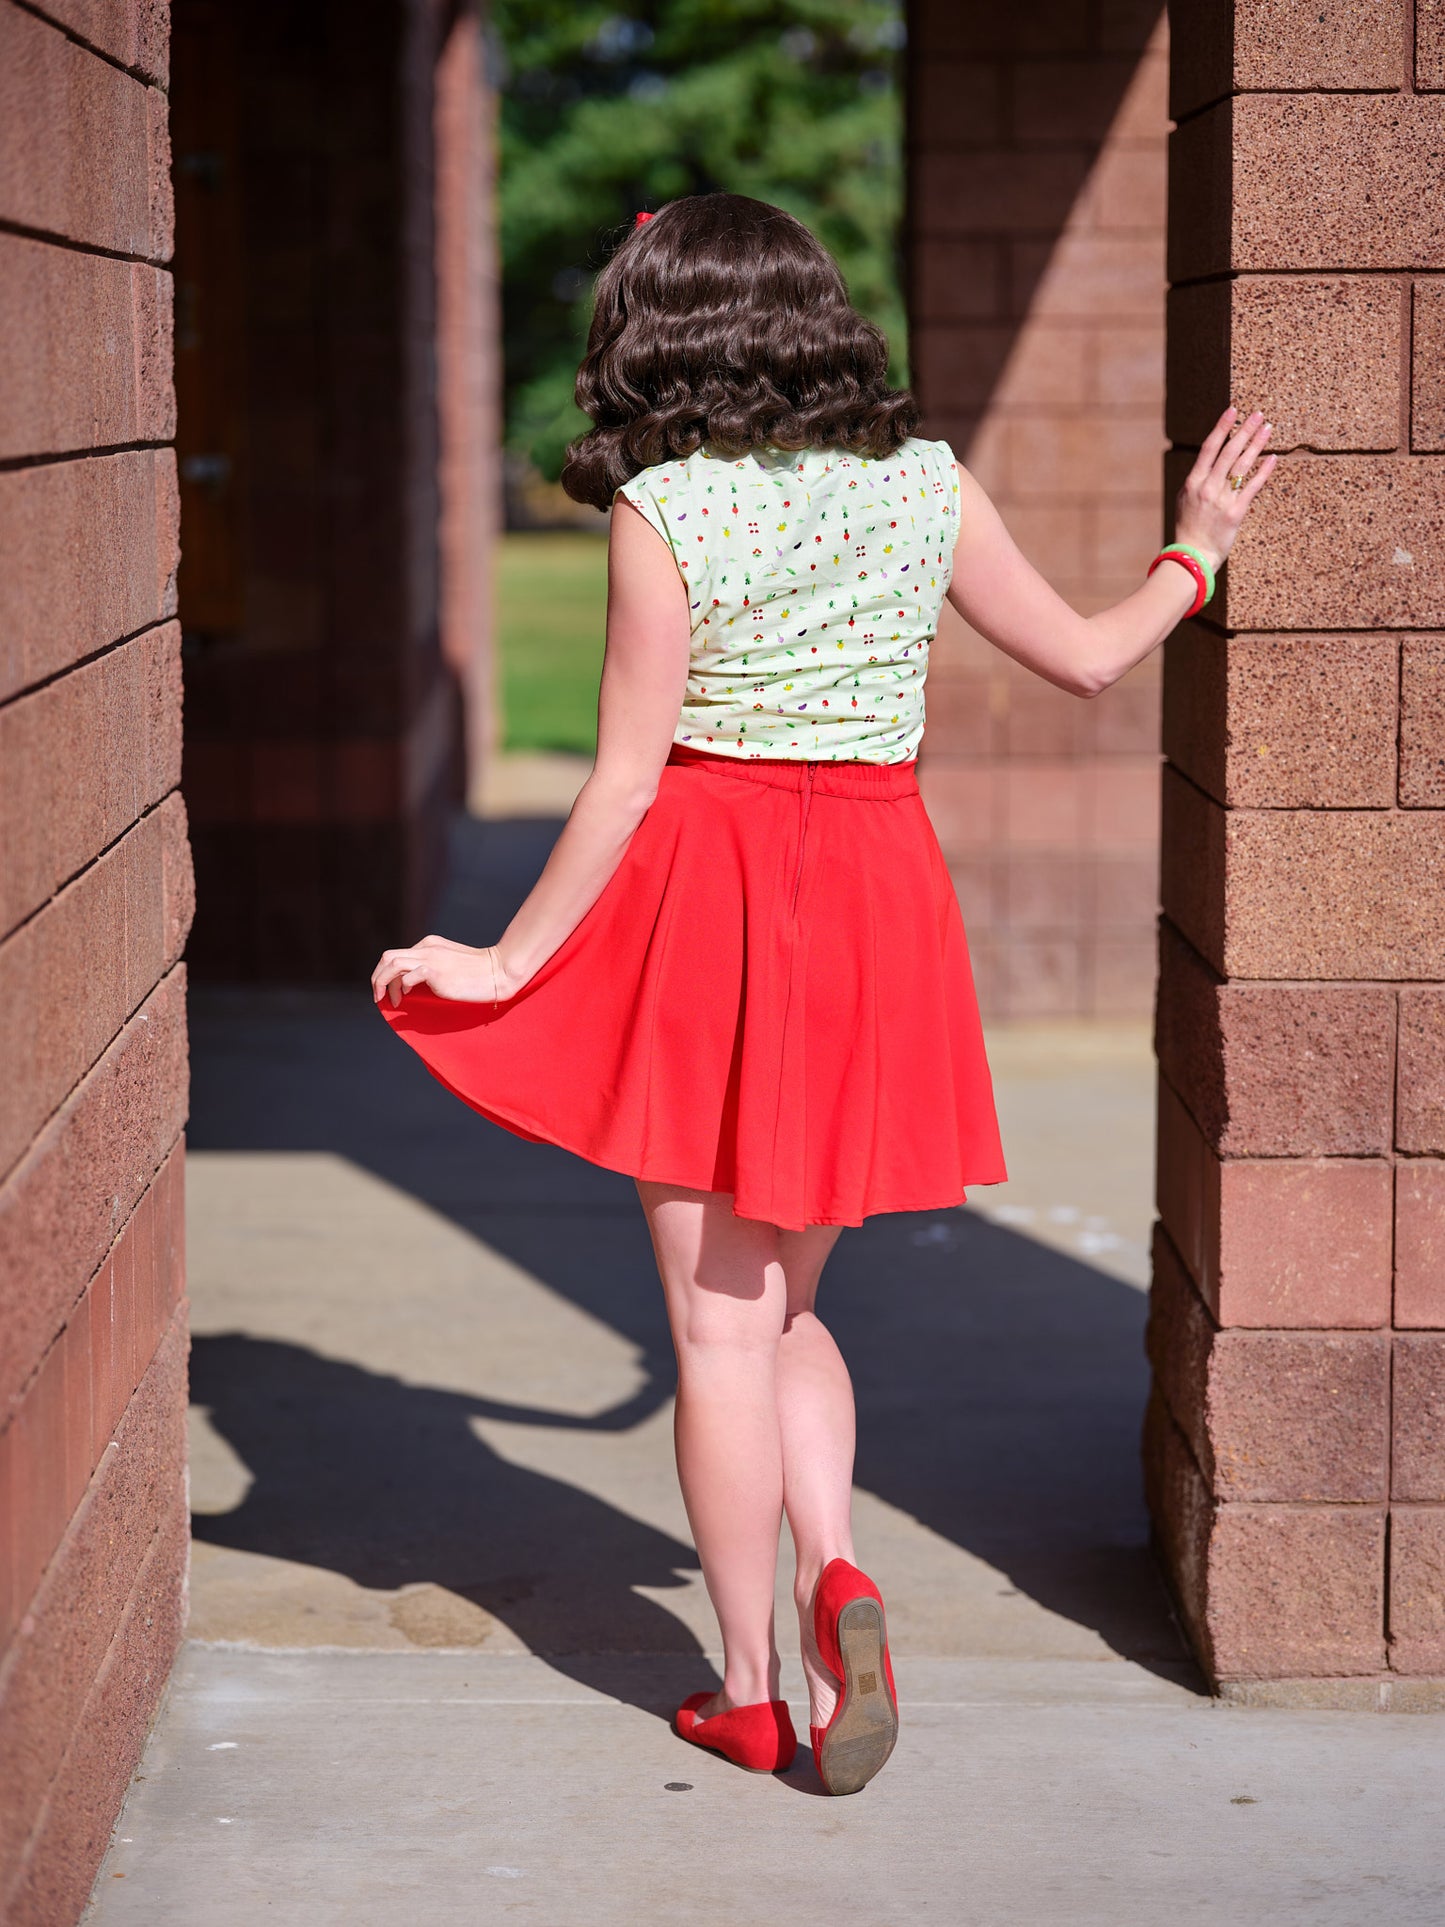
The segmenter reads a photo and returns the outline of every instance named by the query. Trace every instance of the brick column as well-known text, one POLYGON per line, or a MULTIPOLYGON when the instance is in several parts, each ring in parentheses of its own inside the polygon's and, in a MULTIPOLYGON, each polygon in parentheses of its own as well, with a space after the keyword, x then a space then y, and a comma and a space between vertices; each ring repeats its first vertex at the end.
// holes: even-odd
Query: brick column
POLYGON ((453 549, 480 520, 457 431, 477 420, 457 371, 456 332, 468 322, 461 275, 443 276, 449 302, 438 370, 437 160, 439 144, 452 188, 441 207, 454 268, 463 206, 452 168, 466 168, 468 89, 482 79, 458 28, 442 83, 445 130, 438 130, 438 62, 446 10, 439 0, 378 0, 361 10, 334 0, 299 7, 286 0, 177 0, 175 66, 180 475, 188 542, 179 596, 187 665, 186 792, 192 810, 199 886, 192 968, 210 978, 359 979, 384 944, 421 935, 440 872, 448 817, 462 790, 458 686, 476 630, 476 581, 448 588, 438 536, 445 478, 453 549), (450 436, 442 476, 438 373, 450 436))
POLYGON ((502 524, 501 473, 500 265, 497 252, 495 95, 487 75, 483 28, 476 5, 461 5, 446 32, 436 67, 436 231, 438 420, 440 444, 440 627, 442 652, 463 691, 469 784, 474 788, 498 744, 499 722, 492 624, 492 575, 496 538, 502 524))
POLYGON ((0 1870, 0 1917, 15 1927, 63 1927, 79 1917, 181 1635, 188 1543, 185 1479, 186 1337, 181 1209, 186 1060, 183 946, 191 913, 190 861, 180 793, 180 638, 176 623, 177 509, 171 355, 170 202, 165 5, 0 5, 0 831, 0 1870))
MULTIPOLYGON (((920 0, 910 9, 908 269, 913 377, 929 434, 943 436, 989 491, 1024 552, 1074 606, 1090 613, 1133 589, 1161 539, 1166 57, 1161 0, 1062 0, 1006 7, 991 0, 920 0)), ((930 670, 923 787, 962 901, 986 1013, 997 1016, 1145 1014, 1153 997, 1157 868, 1159 663, 1151 661, 1094 703, 1082 703, 1010 664, 946 609, 930 670)))
POLYGON ((1151 1506, 1164 1559, 1203 1665, 1227 1693, 1370 1704, 1431 1703, 1445 1673, 1445 919, 1445 404, 1439 271, 1445 264, 1445 8, 1387 0, 1361 10, 1296 0, 1191 0, 1174 11, 1168 418, 1175 482, 1225 400, 1266 410, 1284 458, 1241 538, 1207 613, 1167 647, 1157 1244, 1149 1343, 1156 1381, 1145 1435, 1151 1506))

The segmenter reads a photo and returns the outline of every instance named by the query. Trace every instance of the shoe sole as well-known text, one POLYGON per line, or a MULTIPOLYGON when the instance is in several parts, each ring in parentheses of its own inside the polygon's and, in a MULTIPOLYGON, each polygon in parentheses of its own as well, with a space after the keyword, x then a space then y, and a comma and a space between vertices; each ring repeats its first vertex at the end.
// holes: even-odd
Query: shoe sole
POLYGON ((890 1692, 883 1661, 887 1644, 883 1610, 875 1599, 862 1597, 849 1602, 840 1612, 837 1623, 838 1644, 843 1667, 843 1692, 840 1706, 821 1743, 820 1762, 823 1781, 831 1795, 856 1793, 883 1768, 896 1743, 899 1723, 896 1705, 890 1692))

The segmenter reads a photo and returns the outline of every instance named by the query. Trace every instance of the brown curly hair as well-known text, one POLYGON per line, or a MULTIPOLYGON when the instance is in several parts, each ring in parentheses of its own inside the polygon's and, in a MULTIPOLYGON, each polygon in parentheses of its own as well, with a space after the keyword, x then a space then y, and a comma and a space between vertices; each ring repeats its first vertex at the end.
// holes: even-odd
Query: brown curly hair
POLYGON ((919 413, 911 394, 887 387, 888 346, 881 331, 852 308, 837 263, 799 220, 778 208, 741 195, 710 193, 677 199, 627 235, 598 277, 587 352, 577 375, 576 400, 595 425, 569 448, 561 483, 571 497, 606 510, 616 489, 642 470, 707 444, 726 456, 765 446, 790 450, 837 446, 871 456, 890 456, 918 427, 919 413))

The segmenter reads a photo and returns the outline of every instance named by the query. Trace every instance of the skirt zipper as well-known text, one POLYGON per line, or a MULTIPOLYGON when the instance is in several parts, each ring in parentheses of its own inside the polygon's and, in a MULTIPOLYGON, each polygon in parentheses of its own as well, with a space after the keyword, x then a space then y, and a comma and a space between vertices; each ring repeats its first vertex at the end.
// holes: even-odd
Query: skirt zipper
POLYGON ((801 806, 798 855, 793 892, 792 913, 796 918, 800 895, 804 864, 806 835, 817 767, 817 763, 810 761, 805 764, 806 780, 800 791, 801 806))

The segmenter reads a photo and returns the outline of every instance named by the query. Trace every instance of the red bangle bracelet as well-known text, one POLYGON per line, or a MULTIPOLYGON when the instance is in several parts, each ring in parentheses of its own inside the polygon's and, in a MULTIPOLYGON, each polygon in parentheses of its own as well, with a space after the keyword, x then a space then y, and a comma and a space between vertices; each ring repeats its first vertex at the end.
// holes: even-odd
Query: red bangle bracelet
POLYGON ((1186 569, 1196 582, 1196 597, 1181 619, 1187 619, 1198 613, 1208 598, 1208 586, 1204 570, 1193 558, 1176 550, 1162 552, 1150 563, 1147 574, 1151 576, 1160 563, 1167 560, 1173 562, 1186 569))

